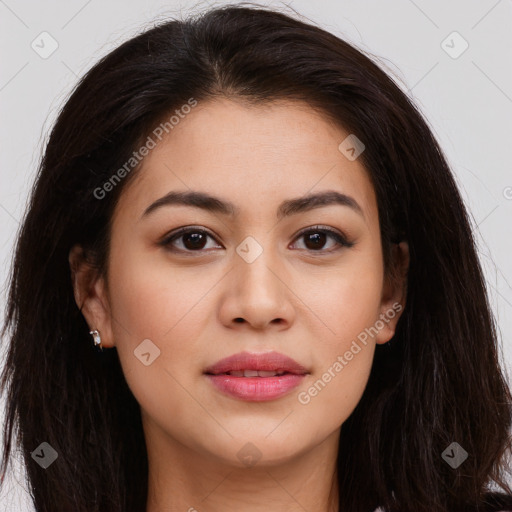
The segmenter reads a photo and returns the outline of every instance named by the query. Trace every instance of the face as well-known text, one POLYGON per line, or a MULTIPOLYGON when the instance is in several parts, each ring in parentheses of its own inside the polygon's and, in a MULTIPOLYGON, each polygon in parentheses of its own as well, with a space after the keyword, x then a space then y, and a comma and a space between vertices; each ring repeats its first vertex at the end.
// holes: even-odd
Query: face
MULTIPOLYGON (((141 408, 146 434, 166 439, 206 458, 239 465, 251 449, 261 465, 282 462, 331 440, 334 450, 339 429, 360 400, 368 379, 376 343, 385 343, 393 336, 404 295, 403 284, 385 279, 376 197, 368 175, 359 158, 349 159, 338 147, 350 133, 332 124, 305 104, 281 102, 255 108, 228 99, 199 103, 145 158, 138 175, 123 191, 113 219, 108 278, 86 281, 78 276, 74 286, 90 328, 100 330, 104 347, 116 347, 128 383, 141 408), (304 369, 302 374, 287 373, 281 377, 209 376, 204 372, 218 361, 238 353, 261 354, 272 351, 290 357, 304 369), (198 192, 218 199, 195 204, 158 200, 172 193, 198 192)), ((274 366, 286 365, 274 357, 274 366)))

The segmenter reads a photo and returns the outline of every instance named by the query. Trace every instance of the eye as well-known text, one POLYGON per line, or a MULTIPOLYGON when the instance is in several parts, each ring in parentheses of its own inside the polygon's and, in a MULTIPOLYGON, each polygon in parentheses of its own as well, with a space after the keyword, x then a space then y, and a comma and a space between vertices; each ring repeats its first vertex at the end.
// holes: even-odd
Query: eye
POLYGON ((198 252, 206 248, 207 237, 214 239, 214 237, 207 231, 201 228, 197 228, 188 226, 190 227, 184 227, 171 233, 159 244, 166 247, 171 246, 171 250, 176 250, 172 247, 176 241, 181 241, 181 246, 176 249, 179 252, 198 252))
POLYGON ((305 238, 305 249, 315 252, 333 252, 337 250, 337 248, 321 251, 324 247, 328 239, 331 238, 334 242, 334 246, 339 245, 338 249, 342 247, 351 247, 355 244, 353 242, 349 242, 345 236, 339 232, 322 226, 314 226, 301 231, 298 235, 296 239, 305 238))
MULTIPOLYGON (((346 237, 339 232, 326 227, 318 226, 314 226, 305 229, 298 234, 296 239, 305 238, 305 250, 313 252, 333 252, 342 247, 352 247, 354 243, 348 241, 346 237), (331 245, 331 249, 323 250, 329 238, 335 242, 331 245)), ((204 249, 208 249, 207 244, 208 237, 215 241, 215 237, 203 228, 189 226, 180 228, 166 236, 159 244, 165 247, 170 247, 170 250, 177 252, 200 252, 204 249)), ((222 248, 220 245, 213 248, 222 248)))

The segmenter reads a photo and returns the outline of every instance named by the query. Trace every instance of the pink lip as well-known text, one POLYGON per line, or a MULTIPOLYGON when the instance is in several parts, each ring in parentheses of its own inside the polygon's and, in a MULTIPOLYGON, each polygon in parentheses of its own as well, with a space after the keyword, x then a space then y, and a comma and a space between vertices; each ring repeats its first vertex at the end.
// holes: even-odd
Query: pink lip
POLYGON ((213 365, 207 368, 203 373, 212 374, 216 374, 225 373, 230 371, 251 370, 274 371, 284 371, 295 374, 304 374, 309 372, 303 366, 291 358, 274 351, 259 354, 255 353, 243 352, 236 354, 220 360, 213 365))
POLYGON ((203 371, 215 387, 224 393, 239 399, 250 401, 266 401, 278 398, 286 394, 301 383, 308 371, 301 365, 291 358, 277 352, 269 352, 261 354, 257 354, 246 352, 242 352, 221 360, 203 371), (287 372, 282 376, 265 377, 249 377, 226 375, 226 372, 244 370, 287 372))

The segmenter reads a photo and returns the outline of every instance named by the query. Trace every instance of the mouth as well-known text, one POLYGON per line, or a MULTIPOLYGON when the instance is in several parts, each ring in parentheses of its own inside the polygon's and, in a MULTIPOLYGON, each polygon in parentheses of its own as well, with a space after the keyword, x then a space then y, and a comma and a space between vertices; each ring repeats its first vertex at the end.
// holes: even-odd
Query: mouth
POLYGON ((268 370, 270 371, 260 370, 255 370, 247 369, 245 370, 235 370, 226 372, 218 373, 212 373, 206 372, 207 375, 226 375, 238 377, 257 377, 264 378, 280 376, 294 373, 287 371, 277 371, 268 370))
POLYGON ((269 352, 259 353, 241 352, 222 359, 204 370, 204 374, 215 375, 220 375, 222 374, 240 377, 272 377, 281 374, 286 374, 303 375, 309 373, 307 369, 289 356, 273 351, 269 352))
POLYGON ((243 352, 223 359, 205 370, 204 373, 217 390, 232 398, 247 401, 267 401, 276 399, 287 394, 297 387, 310 372, 303 366, 288 356, 275 352, 269 352, 261 354, 243 352))

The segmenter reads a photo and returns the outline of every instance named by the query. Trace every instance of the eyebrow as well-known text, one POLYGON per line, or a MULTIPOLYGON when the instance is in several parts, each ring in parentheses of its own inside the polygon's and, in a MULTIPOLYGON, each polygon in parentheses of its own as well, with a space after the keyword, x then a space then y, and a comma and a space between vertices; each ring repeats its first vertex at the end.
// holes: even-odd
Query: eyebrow
MULTIPOLYGON (((162 207, 167 206, 178 205, 189 206, 199 208, 209 212, 227 215, 231 217, 237 216, 240 210, 233 203, 208 194, 200 191, 171 191, 164 196, 158 199, 146 208, 142 214, 141 219, 146 217, 153 212, 162 207)), ((349 207, 364 218, 363 210, 354 198, 345 194, 336 191, 330 190, 283 201, 279 207, 277 213, 277 218, 280 220, 285 217, 309 211, 313 209, 333 205, 340 205, 349 207)))

